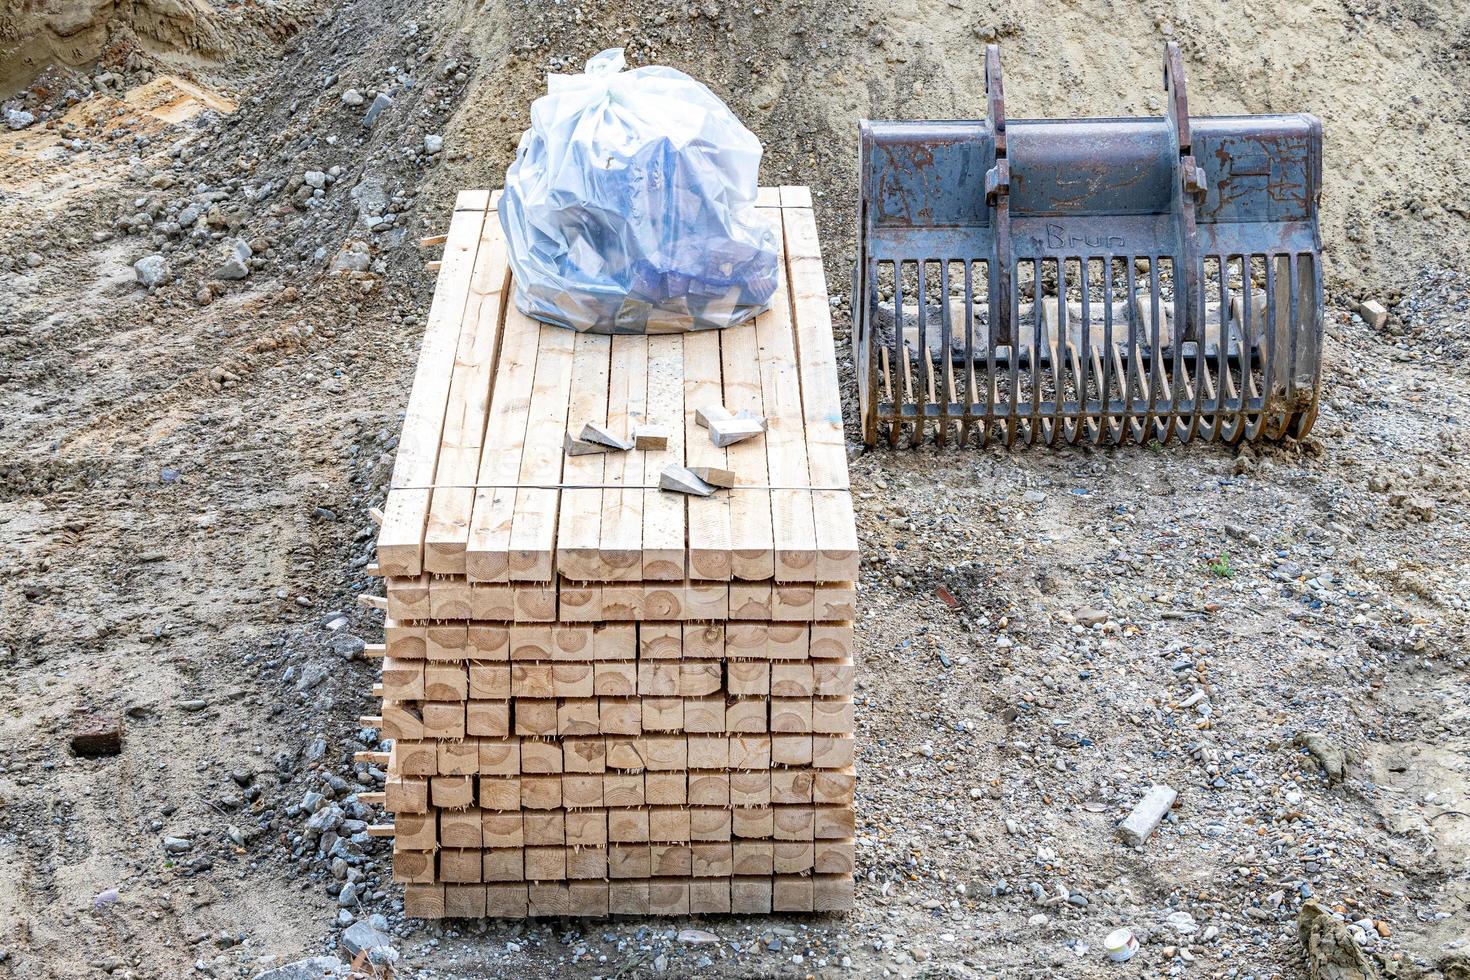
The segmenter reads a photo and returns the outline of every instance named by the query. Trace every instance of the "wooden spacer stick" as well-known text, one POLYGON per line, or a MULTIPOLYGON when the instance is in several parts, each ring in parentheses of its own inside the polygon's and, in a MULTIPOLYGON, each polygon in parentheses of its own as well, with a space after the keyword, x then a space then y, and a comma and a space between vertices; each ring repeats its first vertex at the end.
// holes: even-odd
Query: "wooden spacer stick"
POLYGON ((360 751, 354 753, 353 758, 355 762, 382 763, 387 763, 390 758, 390 753, 386 752, 370 751, 360 751))
MULTIPOLYGON (((381 825, 368 825, 367 832, 371 837, 388 838, 394 837, 396 832, 394 824, 385 824, 381 825)), ((362 798, 360 793, 359 798, 362 798)))
POLYGON ((382 610, 387 610, 387 601, 386 597, 361 594, 357 596, 358 603, 366 608, 382 610))
POLYGON ((357 794, 357 799, 367 805, 382 805, 386 800, 386 793, 382 792, 364 792, 357 794))
POLYGON ((370 507, 368 511, 370 518, 381 528, 385 518, 384 512, 380 508, 374 507, 370 507))
POLYGON ((364 656, 370 658, 380 658, 386 656, 386 644, 365 644, 363 652, 364 656))
POLYGON ((419 241, 420 247, 431 247, 447 243, 447 234, 437 234, 423 237, 419 241))

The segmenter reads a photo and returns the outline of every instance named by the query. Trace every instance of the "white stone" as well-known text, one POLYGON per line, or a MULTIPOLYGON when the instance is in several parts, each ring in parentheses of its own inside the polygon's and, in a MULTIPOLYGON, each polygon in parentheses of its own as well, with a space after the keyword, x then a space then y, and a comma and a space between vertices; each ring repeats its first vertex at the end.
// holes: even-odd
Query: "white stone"
POLYGON ((172 277, 170 264, 165 257, 159 254, 153 254, 138 260, 134 265, 135 274, 137 282, 150 289, 171 281, 172 277))
POLYGON ((1138 847, 1149 838, 1167 814, 1177 798, 1177 792, 1163 783, 1152 787, 1118 828, 1126 843, 1138 847))

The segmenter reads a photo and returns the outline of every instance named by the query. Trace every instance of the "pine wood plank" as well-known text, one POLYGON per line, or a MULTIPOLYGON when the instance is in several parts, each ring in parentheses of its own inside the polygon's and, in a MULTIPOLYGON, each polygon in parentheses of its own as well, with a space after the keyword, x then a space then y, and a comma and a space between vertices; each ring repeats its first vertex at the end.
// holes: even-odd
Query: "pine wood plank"
MULTIPOLYGON (((706 430, 696 423, 696 414, 701 407, 722 404, 720 338, 715 331, 699 331, 683 335, 684 412, 685 465, 727 468, 729 450, 713 445, 706 430)), ((722 581, 732 578, 732 554, 730 494, 718 493, 710 497, 690 497, 686 502, 690 577, 695 579, 722 581)))
POLYGON ((474 492, 493 384, 509 272, 502 228, 498 220, 485 220, 450 385, 424 545, 424 568, 431 573, 463 574, 474 492))
MULTIPOLYGON (((660 473, 666 465, 683 463, 685 452, 683 418, 684 410, 683 335, 669 334, 648 337, 647 400, 645 418, 633 420, 635 425, 646 421, 666 428, 669 436, 665 449, 636 451, 629 455, 642 456, 642 482, 645 487, 658 487, 660 473)), ((664 492, 658 489, 645 489, 643 493, 642 574, 643 580, 684 580, 686 573, 685 495, 664 492)))
POLYGON ((859 566, 855 519, 850 498, 845 439, 830 314, 816 224, 811 209, 794 203, 811 198, 806 188, 782 187, 782 194, 788 283, 793 310, 810 477, 814 487, 813 508, 818 551, 816 576, 819 581, 856 581, 859 566))
POLYGON ((481 210, 456 210, 449 229, 442 270, 432 300, 403 425, 378 540, 378 565, 387 575, 414 575, 422 571, 423 539, 431 496, 426 488, 433 480, 454 358, 458 345, 464 310, 470 294, 470 278, 488 212, 481 210))
MULTIPOLYGON (((728 491, 731 531, 731 575, 737 579, 762 581, 773 578, 775 564, 770 491, 763 488, 769 485, 764 439, 753 439, 726 448, 728 468, 735 471, 740 482, 753 486, 728 491)), ((734 413, 744 408, 757 415, 764 415, 755 327, 751 324, 720 331, 723 400, 725 407, 734 413)))
POLYGON ((510 542, 514 517, 517 484, 528 427, 531 397, 538 355, 539 324, 519 312, 510 301, 505 306, 502 346, 487 427, 487 436, 482 449, 466 553, 466 569, 472 581, 506 582, 510 580, 510 542))
MULTIPOLYGON (((768 311, 756 318, 756 326, 762 395, 768 426, 763 440, 766 452, 768 478, 772 487, 771 500, 775 560, 774 577, 777 581, 813 581, 816 574, 817 552, 811 490, 798 489, 811 486, 788 285, 782 276, 768 311)), ((762 213, 776 222, 784 255, 784 236, 779 232, 780 210, 768 210, 762 213)))
MULTIPOLYGON (((603 483, 607 453, 565 457, 563 463, 563 482, 570 485, 561 492, 557 537, 557 569, 560 575, 577 580, 595 579, 600 571, 599 551, 602 509, 602 489, 593 489, 603 483), (572 489, 573 484, 587 484, 591 489, 572 489)), ((612 337, 578 333, 575 341, 572 372, 572 385, 567 420, 568 431, 577 431, 585 421, 606 422, 612 337)))
MULTIPOLYGON (((638 452, 624 452, 610 457, 605 464, 599 555, 599 581, 636 581, 642 576, 643 460, 638 452)), ((613 432, 628 432, 635 420, 641 420, 646 412, 649 338, 642 336, 616 336, 612 338, 608 406, 608 425, 613 432)))
POLYGON ((510 577, 516 581, 548 581, 553 579, 558 490, 549 488, 561 482, 563 458, 563 438, 567 422, 575 332, 559 327, 542 324, 539 331, 539 343, 526 436, 519 474, 510 545, 510 577))

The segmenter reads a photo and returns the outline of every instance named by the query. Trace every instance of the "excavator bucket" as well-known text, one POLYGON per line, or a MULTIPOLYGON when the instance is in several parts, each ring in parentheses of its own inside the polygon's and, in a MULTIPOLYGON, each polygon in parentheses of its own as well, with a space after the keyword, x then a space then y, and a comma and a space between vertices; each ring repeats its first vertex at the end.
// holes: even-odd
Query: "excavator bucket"
POLYGON ((1322 150, 1321 121, 1306 114, 1190 118, 1178 46, 1169 42, 1164 57, 1165 117, 1007 121, 997 46, 986 48, 987 119, 861 123, 859 249, 852 303, 864 442, 919 446, 932 436, 940 445, 1156 442, 1301 438, 1313 425, 1320 393, 1323 309, 1318 220, 1322 150))

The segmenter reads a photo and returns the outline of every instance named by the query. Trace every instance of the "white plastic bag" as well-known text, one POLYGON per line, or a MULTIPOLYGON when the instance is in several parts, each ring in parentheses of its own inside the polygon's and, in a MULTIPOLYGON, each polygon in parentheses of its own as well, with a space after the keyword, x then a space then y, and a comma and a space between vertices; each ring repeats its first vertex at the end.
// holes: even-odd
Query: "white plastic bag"
POLYGON ((548 75, 548 93, 533 104, 531 128, 522 136, 498 209, 508 242, 517 306, 530 317, 584 331, 603 333, 656 333, 722 328, 746 321, 765 308, 776 287, 778 257, 775 235, 754 207, 762 149, 758 140, 707 87, 675 69, 655 65, 623 72, 623 49, 609 49, 588 60, 585 75, 548 75))

